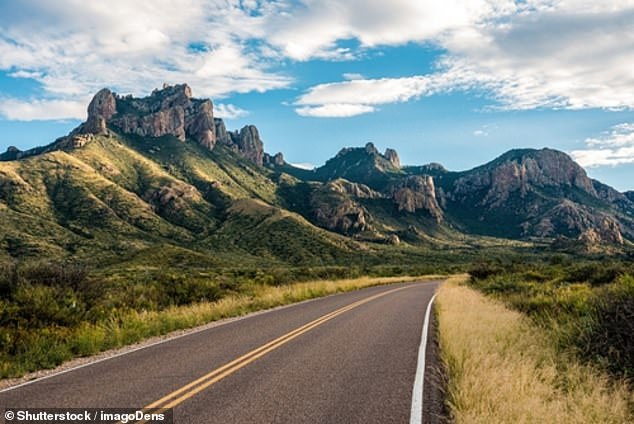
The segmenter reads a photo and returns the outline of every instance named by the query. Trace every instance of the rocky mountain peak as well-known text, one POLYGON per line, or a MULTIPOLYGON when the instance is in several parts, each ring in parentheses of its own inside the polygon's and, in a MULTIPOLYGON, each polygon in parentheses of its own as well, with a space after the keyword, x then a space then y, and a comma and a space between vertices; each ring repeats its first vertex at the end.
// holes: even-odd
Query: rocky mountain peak
POLYGON ((98 134, 107 133, 107 123, 116 113, 116 99, 113 93, 109 89, 104 88, 95 95, 89 104, 88 109, 88 115, 87 120, 83 127, 82 132, 87 133, 98 134))
POLYGON ((398 154, 395 150, 388 148, 387 148, 383 156, 391 163, 394 168, 401 168, 400 161, 398 154))
POLYGON ((142 98, 136 98, 130 95, 126 96, 119 96, 113 93, 108 89, 102 89, 93 98, 88 107, 88 120, 80 127, 79 132, 86 134, 107 134, 109 124, 125 133, 141 136, 156 137, 171 135, 183 141, 187 138, 191 138, 206 148, 213 149, 216 143, 215 126, 213 116, 213 105, 209 99, 193 99, 191 88, 186 84, 179 85, 164 85, 162 89, 153 91, 150 96, 142 98))
POLYGON ((324 180, 330 180, 338 178, 344 178, 351 181, 363 183, 375 188, 386 183, 386 174, 400 173, 400 162, 397 152, 391 149, 386 149, 386 155, 383 155, 378 151, 373 143, 369 142, 363 147, 358 147, 354 148, 350 147, 341 149, 336 156, 328 160, 323 166, 316 169, 315 172, 318 178, 324 180))
POLYGON ((512 193, 518 193, 523 197, 536 190, 546 188, 551 188, 557 191, 564 191, 572 189, 578 189, 595 197, 598 195, 591 180, 581 166, 576 163, 565 153, 550 149, 535 150, 531 149, 511 150, 493 161, 480 167, 467 172, 460 178, 456 180, 454 193, 458 195, 476 190, 487 190, 486 194, 482 199, 482 204, 494 207, 502 205, 512 193))
POLYGON ((368 142, 365 146, 365 151, 369 154, 379 154, 379 153, 375 146, 372 142, 368 142))
MULTIPOLYGON (((164 84, 162 88, 153 90, 149 96, 138 98, 131 95, 121 96, 106 88, 99 91, 89 104, 87 121, 70 134, 70 139, 79 135, 107 135, 109 126, 125 134, 132 134, 142 137, 159 137, 169 135, 184 141, 190 139, 212 151, 218 142, 222 144, 256 164, 262 165, 264 161, 263 144, 256 126, 248 125, 238 131, 228 132, 223 121, 213 116, 213 105, 210 99, 197 99, 193 97, 192 90, 187 84, 170 85, 164 84)), ((281 165, 285 162, 280 154, 270 158, 272 163, 281 165)))

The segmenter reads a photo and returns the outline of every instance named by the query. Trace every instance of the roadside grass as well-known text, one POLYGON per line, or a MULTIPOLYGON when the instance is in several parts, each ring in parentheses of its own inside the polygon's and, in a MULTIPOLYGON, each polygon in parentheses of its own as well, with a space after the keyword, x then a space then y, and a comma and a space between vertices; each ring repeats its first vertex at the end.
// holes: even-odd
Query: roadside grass
POLYGON ((216 301, 207 301, 179 306, 172 306, 156 311, 127 311, 96 323, 83 322, 74 327, 48 327, 36 332, 25 333, 16 350, 10 355, 6 353, 0 354, 0 378, 19 377, 29 372, 55 367, 72 358, 93 355, 106 350, 120 347, 138 342, 150 337, 164 335, 173 331, 187 329, 225 318, 240 316, 252 312, 262 310, 337 293, 352 291, 366 287, 412 281, 439 279, 445 277, 440 275, 428 275, 426 276, 406 276, 377 278, 367 277, 337 280, 320 280, 276 286, 261 284, 253 284, 237 293, 227 295, 216 301))
POLYGON ((497 301, 463 285, 469 277, 450 278, 439 290, 437 301, 441 355, 448 374, 447 400, 453 419, 458 423, 634 423, 634 397, 624 382, 611 380, 604 372, 581 363, 572 356, 557 350, 557 340, 522 313, 510 310, 497 301))

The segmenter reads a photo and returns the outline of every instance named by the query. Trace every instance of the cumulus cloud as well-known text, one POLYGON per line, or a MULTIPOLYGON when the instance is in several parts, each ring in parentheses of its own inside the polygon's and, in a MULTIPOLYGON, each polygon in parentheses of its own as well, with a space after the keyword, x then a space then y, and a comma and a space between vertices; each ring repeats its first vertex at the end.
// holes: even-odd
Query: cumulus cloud
POLYGON ((236 119, 241 118, 247 116, 249 112, 236 106, 232 104, 224 104, 220 103, 214 105, 214 116, 221 118, 228 119, 236 119))
MULTIPOLYGON (((634 109, 634 74, 630 71, 634 58, 634 4, 630 1, 608 1, 599 3, 582 0, 552 1, 533 0, 519 3, 500 1, 464 2, 450 2, 447 9, 436 5, 438 10, 454 10, 449 18, 424 9, 435 2, 396 2, 395 10, 387 11, 393 4, 385 4, 386 19, 379 24, 377 32, 370 31, 372 11, 380 9, 380 5, 370 2, 368 15, 362 7, 358 19, 343 13, 336 24, 347 29, 335 31, 339 38, 356 37, 363 45, 396 44, 407 41, 430 42, 447 51, 437 62, 437 72, 406 78, 367 80, 367 87, 380 87, 380 96, 388 102, 400 102, 441 92, 457 90, 482 92, 492 100, 492 108, 519 110, 542 108, 569 109, 599 108, 610 109, 634 109), (408 25, 389 18, 400 11, 421 22, 433 21, 433 25, 408 25), (391 32, 383 37, 378 35, 389 28, 391 32)), ((316 85, 297 100, 301 106, 321 93, 322 106, 332 103, 359 103, 351 93, 361 85, 344 82, 316 85)), ((303 50, 290 49, 289 55, 302 59, 334 45, 326 32, 308 41, 303 50)), ((322 6, 313 18, 313 25, 298 29, 300 33, 318 26, 314 21, 319 16, 328 16, 322 6)), ((293 39, 294 44, 302 39, 301 35, 293 39)), ((294 23, 298 28, 302 26, 300 21, 294 23)))
POLYGON ((334 53, 339 48, 338 41, 352 39, 358 40, 363 47, 369 47, 404 44, 410 42, 423 42, 434 40, 446 31, 476 24, 483 19, 502 14, 515 9, 514 2, 510 0, 430 0, 426 1, 412 0, 393 0, 389 2, 382 0, 303 0, 300 7, 273 16, 268 20, 269 28, 267 38, 270 43, 280 48, 285 55, 296 60, 306 60, 334 53))
POLYGON ((455 83, 453 76, 448 73, 434 75, 397 78, 363 79, 356 79, 334 83, 319 84, 311 88, 296 100, 296 112, 302 116, 325 117, 347 117, 376 111, 376 106, 393 103, 400 103, 424 96, 450 89, 455 83))
POLYGON ((614 166, 629 163, 634 163, 634 123, 625 123, 614 126, 599 137, 595 138, 589 138, 585 140, 587 148, 582 150, 576 150, 571 152, 571 156, 581 165, 585 167, 592 167, 608 165, 614 166))
POLYGON ((113 0, 106 2, 26 0, 19 2, 0 2, 0 68, 15 78, 30 78, 43 85, 42 101, 74 101, 107 86, 121 93, 144 94, 164 83, 189 82, 196 96, 222 98, 234 93, 261 92, 290 86, 294 79, 279 71, 279 63, 317 59, 348 60, 361 59, 368 50, 413 43, 432 46, 444 52, 433 73, 402 77, 368 79, 356 74, 344 74, 341 82, 315 85, 297 99, 296 112, 305 116, 352 116, 377 110, 377 105, 401 102, 452 90, 477 91, 491 98, 492 107, 507 109, 562 108, 634 109, 634 73, 630 72, 634 57, 634 5, 631 0, 607 0, 599 2, 587 0, 390 0, 180 0, 113 0), (377 91, 360 92, 363 87, 377 91))
MULTIPOLYGON (((0 2, 0 68, 15 78, 30 78, 41 84, 43 90, 41 102, 73 102, 106 86, 118 92, 142 95, 165 83, 189 83, 198 97, 223 97, 233 93, 256 91, 260 92, 288 86, 291 81, 289 77, 270 71, 269 60, 246 41, 262 37, 262 18, 249 7, 259 7, 257 2, 243 5, 237 0, 174 1, 164 0, 115 0, 104 2, 26 0, 19 2, 0 2)), ((23 107, 25 120, 38 115, 23 107)), ((265 4, 259 8, 265 13, 273 7, 265 4)), ((20 119, 16 111, 10 116, 20 119)), ((66 117, 77 117, 75 112, 66 117)), ((72 108, 60 108, 70 112, 72 108)))

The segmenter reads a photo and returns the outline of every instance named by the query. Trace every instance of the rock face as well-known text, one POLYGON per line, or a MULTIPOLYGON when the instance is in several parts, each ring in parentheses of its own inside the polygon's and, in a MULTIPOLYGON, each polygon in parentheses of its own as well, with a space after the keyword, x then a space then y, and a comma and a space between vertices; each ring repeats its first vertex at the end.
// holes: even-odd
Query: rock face
POLYGON ((116 112, 116 99, 113 93, 109 90, 104 88, 97 93, 93 98, 88 107, 88 117, 82 132, 96 134, 102 134, 107 132, 107 123, 116 112))
POLYGON ((343 195, 350 196, 361 199, 378 199, 383 197, 383 195, 365 185, 348 181, 344 179, 338 179, 328 183, 327 185, 330 191, 342 194, 343 195))
MULTIPOLYGON (((171 86, 166 84, 161 90, 154 90, 149 97, 135 98, 131 96, 120 96, 104 88, 95 95, 88 108, 88 117, 86 122, 70 134, 70 138, 79 134, 107 135, 109 125, 124 133, 145 137, 158 137, 169 135, 176 137, 182 141, 189 139, 212 151, 218 142, 224 145, 256 164, 263 165, 264 161, 263 144, 256 126, 248 125, 238 131, 228 132, 223 120, 213 116, 213 105, 210 100, 193 98, 191 88, 185 84, 171 86)), ((270 159, 270 163, 284 165, 283 156, 279 154, 270 159)))
POLYGON ((327 183, 311 194, 310 201, 311 215, 317 225, 343 234, 350 235, 369 229, 372 218, 367 209, 358 203, 355 198, 364 198, 369 199, 380 198, 381 194, 361 184, 354 183, 341 179, 327 183))
POLYGON ((259 133, 256 127, 252 125, 247 125, 240 130, 229 134, 230 141, 226 144, 232 149, 251 161, 259 165, 263 165, 264 152, 263 147, 263 143, 260 138, 259 133))
POLYGON ((216 135, 216 139, 218 143, 227 144, 231 144, 231 139, 229 134, 227 131, 223 120, 218 118, 214 118, 215 131, 216 135))
POLYGON ((568 200, 563 200, 543 216, 537 225, 532 226, 526 225, 526 232, 530 235, 541 237, 553 237, 558 235, 562 235, 570 237, 576 237, 599 243, 623 244, 624 242, 619 225, 614 218, 603 213, 597 213, 588 207, 580 205, 568 200))
POLYGON ((443 212, 437 201, 434 182, 432 176, 409 176, 402 180, 397 184, 391 187, 391 196, 397 206, 399 211, 405 211, 410 213, 414 213, 419 210, 426 210, 439 224, 443 219, 443 212))
POLYGON ((265 165, 274 166, 282 166, 286 164, 283 154, 279 151, 278 153, 272 156, 267 153, 264 153, 263 160, 263 161, 265 165))
POLYGON ((577 164, 565 153, 549 149, 543 149, 536 151, 523 151, 519 150, 511 151, 497 159, 493 162, 470 172, 456 181, 453 190, 453 194, 458 197, 479 190, 486 190, 480 201, 480 205, 495 208, 503 205, 512 193, 519 193, 521 198, 538 188, 550 187, 558 191, 573 188, 581 190, 597 198, 597 193, 592 182, 583 169, 577 164))
POLYGON ((569 238, 585 237, 605 243, 622 244, 624 234, 629 238, 633 230, 634 205, 628 197, 611 188, 589 178, 584 170, 565 153, 549 149, 535 150, 512 150, 490 163, 450 178, 443 186, 441 202, 447 213, 461 218, 466 225, 483 228, 488 234, 522 238, 533 237, 555 237, 559 235, 569 238))
POLYGON ((400 162, 395 151, 391 149, 386 149, 386 155, 380 154, 373 143, 367 143, 365 147, 357 148, 345 148, 339 151, 335 157, 330 159, 321 167, 315 169, 315 176, 322 181, 327 181, 339 178, 344 178, 348 180, 365 184, 375 189, 382 189, 392 177, 402 173, 400 169, 400 162))
POLYGON ((130 96, 120 97, 105 89, 98 92, 91 102, 88 109, 88 118, 81 131, 84 133, 101 134, 107 133, 107 125, 112 125, 124 133, 133 134, 144 137, 159 137, 167 135, 171 135, 183 141, 187 138, 191 138, 208 149, 213 149, 216 143, 215 126, 213 116, 213 107, 210 100, 194 99, 190 87, 185 84, 171 86, 166 85, 160 90, 154 90, 150 96, 143 98, 135 98, 130 96))
POLYGON ((391 163, 394 168, 400 168, 401 166, 399 157, 396 151, 392 149, 388 148, 387 148, 384 155, 383 156, 391 163))

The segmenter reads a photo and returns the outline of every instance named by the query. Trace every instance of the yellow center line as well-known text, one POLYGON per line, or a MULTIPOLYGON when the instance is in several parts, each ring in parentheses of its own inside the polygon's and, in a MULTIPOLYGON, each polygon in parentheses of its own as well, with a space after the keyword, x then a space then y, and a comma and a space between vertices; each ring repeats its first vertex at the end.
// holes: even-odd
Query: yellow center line
MULTIPOLYGON (((261 357, 307 332, 338 316, 355 308, 376 299, 401 290, 413 287, 414 286, 408 286, 395 289, 385 292, 360 300, 329 313, 310 322, 275 339, 210 372, 144 407, 143 410, 153 410, 159 408, 159 411, 172 408, 240 369, 261 357)), ((140 421, 137 423, 142 423, 145 421, 140 421)))

